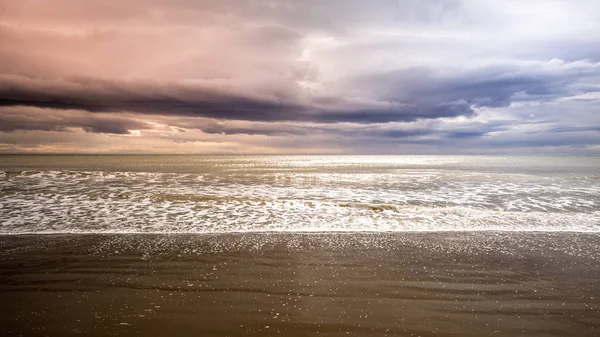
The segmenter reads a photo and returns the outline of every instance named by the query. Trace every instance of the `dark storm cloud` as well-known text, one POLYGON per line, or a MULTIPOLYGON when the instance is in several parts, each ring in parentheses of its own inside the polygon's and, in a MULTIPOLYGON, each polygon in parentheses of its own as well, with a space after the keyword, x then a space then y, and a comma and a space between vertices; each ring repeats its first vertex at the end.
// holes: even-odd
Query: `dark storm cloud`
POLYGON ((365 103, 340 99, 335 100, 339 104, 317 105, 310 101, 302 102, 276 94, 269 97, 251 96, 233 92, 195 86, 175 85, 164 85, 160 83, 134 83, 123 81, 111 81, 82 78, 65 81, 48 81, 13 76, 0 78, 0 106, 26 106, 43 108, 84 110, 91 112, 118 112, 127 111, 142 114, 156 115, 205 117, 229 120, 268 121, 298 121, 328 123, 339 122, 376 123, 447 117, 468 116, 474 112, 465 102, 442 102, 435 104, 428 103, 421 105, 406 104, 402 102, 378 101, 365 103))
MULTIPOLYGON (((586 81, 595 81, 600 79, 600 65, 595 63, 588 63, 580 67, 551 70, 538 67, 526 67, 507 64, 503 66, 486 67, 450 75, 440 75, 432 70, 424 68, 409 69, 359 77, 354 80, 356 86, 364 85, 376 94, 380 94, 384 100, 405 100, 420 105, 428 105, 432 102, 440 102, 440 104, 449 104, 443 102, 461 102, 465 110, 468 106, 481 107, 507 107, 513 102, 516 94, 527 95, 529 100, 545 100, 558 98, 568 94, 592 92, 600 90, 597 86, 586 85, 586 81)), ((515 101, 524 99, 520 98, 515 101)))
POLYGON ((68 131, 69 128, 80 128, 87 132, 94 133, 128 134, 130 130, 148 129, 151 126, 146 123, 121 117, 113 116, 97 115, 75 111, 60 111, 45 109, 6 109, 0 109, 0 132, 29 131, 68 131))
MULTIPOLYGON (((508 130, 513 125, 520 123, 515 121, 492 121, 485 123, 470 122, 470 124, 449 128, 442 123, 433 121, 424 125, 409 123, 355 124, 302 124, 271 122, 248 122, 187 119, 188 120, 175 120, 168 123, 170 125, 188 129, 197 129, 208 134, 237 135, 235 134, 252 135, 279 136, 285 135, 304 136, 327 135, 335 135, 339 137, 368 140, 381 139, 391 139, 402 140, 419 138, 424 136, 441 140, 464 138, 476 138, 483 137, 493 132, 508 130)), ((533 122, 530 124, 540 124, 549 122, 533 122)))
POLYGON ((232 120, 265 121, 296 121, 326 123, 340 122, 377 123, 474 115, 473 107, 506 107, 512 103, 516 94, 524 96, 517 100, 550 100, 569 94, 600 91, 599 87, 585 83, 600 78, 600 65, 589 63, 584 67, 554 71, 542 69, 525 69, 512 66, 490 67, 453 75, 440 76, 427 69, 418 68, 359 77, 354 79, 351 85, 370 93, 376 100, 366 103, 352 101, 343 97, 316 97, 305 100, 298 100, 293 93, 278 92, 274 89, 272 94, 254 95, 198 86, 167 84, 156 82, 113 81, 90 78, 80 78, 58 81, 47 81, 39 79, 13 76, 0 78, 0 106, 28 106, 44 108, 85 110, 92 112, 117 112, 128 111, 142 114, 192 116, 232 120))

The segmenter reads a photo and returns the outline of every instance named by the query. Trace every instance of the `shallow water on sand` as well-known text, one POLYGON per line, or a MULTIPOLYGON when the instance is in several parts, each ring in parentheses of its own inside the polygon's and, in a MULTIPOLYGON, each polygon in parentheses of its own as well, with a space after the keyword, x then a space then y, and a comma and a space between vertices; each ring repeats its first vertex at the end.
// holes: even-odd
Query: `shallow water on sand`
POLYGON ((518 233, 482 232, 478 233, 376 233, 155 235, 44 235, 0 236, 0 335, 55 336, 85 335, 94 336, 172 335, 179 336, 495 336, 598 336, 600 332, 600 234, 568 233, 518 233))

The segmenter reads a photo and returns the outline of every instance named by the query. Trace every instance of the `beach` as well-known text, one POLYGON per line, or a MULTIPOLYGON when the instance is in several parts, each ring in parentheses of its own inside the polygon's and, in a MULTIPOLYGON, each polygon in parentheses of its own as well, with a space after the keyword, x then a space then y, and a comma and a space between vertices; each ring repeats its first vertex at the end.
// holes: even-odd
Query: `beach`
POLYGON ((600 158, 588 156, 217 156, 56 155, 4 155, 0 165, 0 336, 323 336, 600 336, 600 158))
POLYGON ((477 0, 312 1, 260 0, 131 0, 127 1, 39 0, 0 0, 0 336, 19 337, 164 337, 600 337, 600 0, 503 1, 477 0))
POLYGON ((600 234, 594 233, 489 232, 322 233, 133 234, 108 234, 2 235, 0 241, 0 336, 157 336, 161 335, 184 336, 587 336, 600 335, 600 234))

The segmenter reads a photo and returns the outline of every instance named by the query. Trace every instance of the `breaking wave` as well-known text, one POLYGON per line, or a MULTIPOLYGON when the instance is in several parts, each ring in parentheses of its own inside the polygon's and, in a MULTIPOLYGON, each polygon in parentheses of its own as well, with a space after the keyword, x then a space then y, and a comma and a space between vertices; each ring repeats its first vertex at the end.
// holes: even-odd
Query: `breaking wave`
POLYGON ((219 232, 320 231, 561 231, 600 232, 600 182, 597 175, 542 175, 415 169, 398 170, 366 169, 362 166, 359 171, 308 172, 304 170, 266 171, 255 173, 245 171, 207 172, 201 174, 185 173, 83 171, 6 170, 0 172, 0 234, 47 233, 215 233, 219 232))

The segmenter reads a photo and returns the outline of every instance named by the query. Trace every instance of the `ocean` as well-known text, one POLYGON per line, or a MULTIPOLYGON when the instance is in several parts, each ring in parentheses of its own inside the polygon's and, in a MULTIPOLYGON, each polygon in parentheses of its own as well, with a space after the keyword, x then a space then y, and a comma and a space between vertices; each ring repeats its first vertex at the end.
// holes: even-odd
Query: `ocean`
POLYGON ((600 157, 550 156, 201 156, 97 155, 1 155, 0 164, 0 336, 472 336, 562 336, 585 337, 600 336, 600 157))
POLYGON ((600 232, 600 157, 549 156, 204 156, 4 155, 0 157, 0 234, 43 233, 210 233, 283 231, 300 232, 360 231, 391 232, 418 231, 553 231, 600 232))

